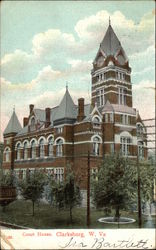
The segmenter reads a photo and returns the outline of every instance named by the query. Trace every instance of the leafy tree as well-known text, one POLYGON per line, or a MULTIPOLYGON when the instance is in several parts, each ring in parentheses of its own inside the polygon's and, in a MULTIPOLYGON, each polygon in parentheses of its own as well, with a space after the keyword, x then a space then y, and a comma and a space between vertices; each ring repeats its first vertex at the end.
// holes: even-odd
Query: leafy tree
POLYGON ((108 207, 113 208, 115 209, 115 213, 114 220, 118 222, 120 215, 120 210, 124 208, 128 208, 133 202, 136 198, 137 180, 137 174, 136 167, 134 164, 130 164, 130 163, 127 159, 122 157, 119 155, 112 155, 106 157, 102 165, 101 167, 100 165, 99 171, 97 175, 97 180, 93 182, 93 201, 97 207, 103 208, 108 207))
POLYGON ((34 217, 34 208, 35 202, 36 202, 41 198, 44 191, 44 187, 46 182, 46 178, 44 172, 40 170, 34 170, 34 172, 31 172, 27 171, 27 174, 25 179, 19 182, 19 188, 21 192, 21 195, 27 200, 31 200, 32 202, 32 214, 34 217))
POLYGON ((14 180, 15 180, 14 172, 12 170, 6 171, 5 171, 2 169, 0 169, 0 200, 0 204, 3 208, 4 213, 5 211, 5 209, 7 205, 8 205, 16 199, 16 184, 14 180))
POLYGON ((11 170, 5 171, 2 169, 0 169, 0 187, 9 187, 7 186, 11 187, 15 187, 15 185, 14 178, 15 180, 14 172, 11 170))
POLYGON ((76 185, 74 176, 73 172, 70 167, 71 166, 67 166, 66 173, 66 180, 58 183, 53 179, 51 180, 50 185, 50 191, 53 201, 53 205, 57 207, 59 210, 62 209, 68 208, 69 209, 70 217, 70 222, 72 223, 73 221, 72 210, 75 206, 80 204, 81 200, 80 190, 78 186, 76 185))
MULTIPOLYGON (((97 180, 93 182, 93 201, 97 207, 108 208, 115 208, 115 214, 114 219, 118 222, 120 215, 120 209, 127 209, 133 205, 137 203, 137 188, 138 190, 137 182, 138 178, 137 163, 135 160, 129 160, 118 155, 113 155, 106 157, 97 175, 97 180)), ((142 202, 152 201, 153 197, 153 187, 154 173, 155 173, 154 169, 154 165, 149 162, 143 161, 145 162, 139 162, 140 176, 140 182, 141 198, 142 202)))
POLYGON ((153 202, 154 196, 154 178, 156 178, 155 166, 156 165, 152 163, 154 162, 148 161, 143 161, 139 163, 140 175, 140 186, 142 202, 144 203, 147 202, 153 202))
POLYGON ((70 216, 70 222, 72 223, 73 221, 72 210, 76 205, 80 205, 81 201, 80 189, 79 188, 75 183, 75 180, 73 172, 71 170, 70 166, 68 166, 67 171, 66 179, 64 187, 64 196, 65 206, 69 208, 70 216))

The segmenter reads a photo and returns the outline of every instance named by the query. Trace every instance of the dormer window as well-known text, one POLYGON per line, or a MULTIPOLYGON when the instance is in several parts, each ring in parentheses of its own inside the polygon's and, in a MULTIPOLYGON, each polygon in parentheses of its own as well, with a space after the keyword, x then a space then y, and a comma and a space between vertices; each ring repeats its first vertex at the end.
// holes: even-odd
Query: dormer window
POLYGON ((93 125, 95 128, 99 128, 100 126, 100 118, 97 116, 93 117, 93 118, 92 122, 93 120, 93 125))

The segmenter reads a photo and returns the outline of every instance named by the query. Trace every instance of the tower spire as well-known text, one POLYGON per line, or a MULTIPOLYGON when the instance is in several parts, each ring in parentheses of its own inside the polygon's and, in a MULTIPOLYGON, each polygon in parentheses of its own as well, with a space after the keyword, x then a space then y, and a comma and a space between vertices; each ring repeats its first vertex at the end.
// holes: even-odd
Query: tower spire
POLYGON ((109 27, 111 24, 111 20, 109 15, 109 27))
POLYGON ((68 90, 68 81, 66 81, 66 90, 68 90))

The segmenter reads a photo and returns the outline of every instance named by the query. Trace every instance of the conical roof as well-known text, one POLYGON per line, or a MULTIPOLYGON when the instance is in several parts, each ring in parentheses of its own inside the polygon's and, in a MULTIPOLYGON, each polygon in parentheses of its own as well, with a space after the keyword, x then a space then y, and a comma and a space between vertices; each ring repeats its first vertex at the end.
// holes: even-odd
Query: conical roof
POLYGON ((107 57, 108 56, 110 55, 115 56, 115 55, 118 51, 122 50, 126 60, 127 58, 127 57, 122 47, 120 42, 113 29, 110 23, 109 24, 109 25, 105 35, 100 45, 100 47, 104 53, 105 53, 107 57))
POLYGON ((20 132, 22 128, 20 123, 14 110, 13 113, 10 119, 6 128, 7 129, 5 129, 3 134, 5 135, 11 133, 16 133, 20 132))
POLYGON ((55 115, 55 121, 58 120, 66 118, 72 119, 76 119, 77 115, 76 107, 69 93, 68 88, 66 88, 66 92, 57 110, 57 113, 55 115))

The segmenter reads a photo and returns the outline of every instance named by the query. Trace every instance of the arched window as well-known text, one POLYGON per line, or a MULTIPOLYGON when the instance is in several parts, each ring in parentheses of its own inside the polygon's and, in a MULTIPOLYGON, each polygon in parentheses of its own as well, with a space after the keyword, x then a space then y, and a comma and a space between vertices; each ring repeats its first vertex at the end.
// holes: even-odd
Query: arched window
POLYGON ((100 127, 100 118, 98 116, 94 116, 96 117, 93 117, 93 126, 96 127, 100 127))
POLYGON ((52 136, 48 138, 48 156, 53 156, 53 146, 54 140, 52 136))
POLYGON ((21 149, 20 144, 19 142, 16 147, 17 153, 17 158, 16 156, 17 160, 20 160, 20 147, 21 149))
POLYGON ((56 156, 62 156, 63 154, 63 140, 62 139, 58 139, 56 142, 56 156))
POLYGON ((142 141, 139 141, 138 144, 138 157, 140 158, 144 158, 144 146, 142 141))
POLYGON ((39 144, 39 152, 40 158, 43 158, 44 156, 44 139, 42 139, 44 138, 40 139, 39 144))
POLYGON ((7 147, 4 152, 5 152, 5 161, 8 162, 10 161, 10 149, 7 147))
POLYGON ((36 158, 36 143, 34 139, 31 143, 31 157, 32 159, 36 158))
POLYGON ((98 137, 94 137, 93 140, 93 154, 95 155, 99 155, 100 151, 100 139, 98 137))
POLYGON ((132 143, 132 141, 130 137, 126 137, 122 136, 121 138, 120 136, 120 150, 122 154, 122 155, 126 156, 130 155, 130 146, 132 143))
POLYGON ((23 147, 24 153, 23 151, 24 159, 26 159, 28 158, 28 142, 25 142, 24 145, 24 149, 23 147))

